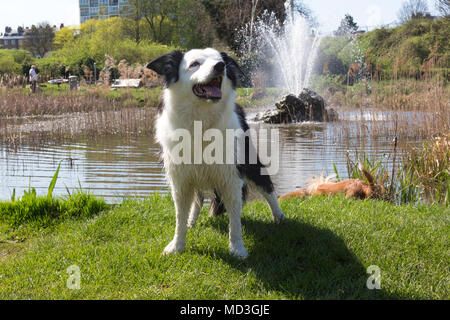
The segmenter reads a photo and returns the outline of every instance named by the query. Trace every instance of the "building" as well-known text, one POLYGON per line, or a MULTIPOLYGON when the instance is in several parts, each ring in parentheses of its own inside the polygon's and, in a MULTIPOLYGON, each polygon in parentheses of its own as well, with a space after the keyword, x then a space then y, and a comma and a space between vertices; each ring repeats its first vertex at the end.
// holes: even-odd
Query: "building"
POLYGON ((15 30, 11 30, 13 29, 7 27, 4 34, 0 33, 0 49, 20 49, 26 36, 25 31, 24 29, 19 27, 19 28, 15 30))
POLYGON ((132 8, 128 0, 79 0, 80 12, 80 24, 90 19, 106 19, 112 17, 121 17, 128 16, 132 12, 132 8))

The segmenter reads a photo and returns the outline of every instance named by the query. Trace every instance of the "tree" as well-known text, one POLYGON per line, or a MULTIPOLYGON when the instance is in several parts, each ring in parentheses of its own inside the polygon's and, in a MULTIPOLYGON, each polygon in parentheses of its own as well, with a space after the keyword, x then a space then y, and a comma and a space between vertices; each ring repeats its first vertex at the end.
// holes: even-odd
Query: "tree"
POLYGON ((450 0, 436 0, 435 5, 435 6, 439 13, 443 16, 449 16, 450 14, 450 0))
POLYGON ((211 20, 201 1, 195 0, 129 0, 133 8, 128 16, 133 22, 134 33, 137 44, 141 40, 150 40, 165 44, 170 44, 175 43, 187 48, 209 46, 212 42, 215 35, 211 20))
POLYGON ((239 0, 202 0, 202 3, 210 16, 215 27, 218 37, 223 40, 233 49, 238 49, 239 44, 234 40, 236 39, 240 29, 245 25, 254 21, 261 16, 266 11, 275 13, 275 14, 279 22, 284 22, 285 18, 285 9, 283 1, 275 0, 261 0, 257 1, 239 0))
POLYGON ((67 27, 64 27, 55 33, 54 42, 54 44, 56 48, 63 48, 66 44, 71 43, 74 41, 75 37, 73 30, 67 27))
POLYGON ((26 34, 23 44, 24 49, 30 51, 34 56, 38 56, 42 57, 53 48, 54 30, 48 23, 43 22, 37 26, 33 25, 29 31, 26 34))
POLYGON ((144 1, 142 0, 130 0, 129 2, 132 7, 130 11, 127 16, 131 19, 133 20, 134 30, 134 34, 135 42, 138 43, 141 41, 140 22, 143 15, 143 5, 144 1))
POLYGON ((170 21, 170 16, 176 12, 176 8, 178 4, 176 0, 140 0, 134 1, 136 9, 137 3, 141 14, 147 23, 152 33, 153 39, 151 39, 155 42, 164 43, 165 39, 170 37, 173 30, 167 25, 170 21))
POLYGON ((342 19, 338 28, 334 33, 335 36, 346 36, 354 34, 358 31, 358 26, 354 19, 350 14, 346 14, 344 18, 345 19, 342 19))
POLYGON ((408 0, 404 2, 403 3, 398 13, 398 18, 401 23, 407 22, 408 21, 412 19, 418 18, 425 17, 429 15, 428 6, 426 0, 408 0))

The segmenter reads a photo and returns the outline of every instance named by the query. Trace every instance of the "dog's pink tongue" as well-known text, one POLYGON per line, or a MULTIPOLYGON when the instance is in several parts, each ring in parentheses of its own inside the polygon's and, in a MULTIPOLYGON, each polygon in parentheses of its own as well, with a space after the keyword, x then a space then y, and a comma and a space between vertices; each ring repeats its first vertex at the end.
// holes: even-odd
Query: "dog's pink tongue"
POLYGON ((219 99, 222 97, 222 93, 220 89, 214 86, 204 86, 204 89, 208 98, 214 98, 219 99))

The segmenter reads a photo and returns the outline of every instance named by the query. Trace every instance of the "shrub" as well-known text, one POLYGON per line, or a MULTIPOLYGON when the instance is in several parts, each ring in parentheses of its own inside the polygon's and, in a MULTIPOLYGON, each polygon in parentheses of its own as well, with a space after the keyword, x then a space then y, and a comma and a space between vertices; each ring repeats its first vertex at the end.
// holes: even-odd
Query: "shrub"
POLYGON ((0 74, 14 74, 18 75, 23 73, 27 74, 30 67, 33 63, 34 60, 29 51, 23 50, 0 50, 0 74))

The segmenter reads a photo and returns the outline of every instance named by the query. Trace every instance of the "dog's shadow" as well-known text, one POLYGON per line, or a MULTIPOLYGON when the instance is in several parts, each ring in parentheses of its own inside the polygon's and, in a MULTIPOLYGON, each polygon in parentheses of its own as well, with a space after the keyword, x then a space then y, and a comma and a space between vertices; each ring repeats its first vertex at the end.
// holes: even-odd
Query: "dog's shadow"
MULTIPOLYGON (((244 242, 250 254, 246 260, 242 261, 234 257, 228 252, 218 252, 210 253, 220 258, 234 268, 244 273, 250 272, 263 283, 265 291, 278 291, 290 299, 397 299, 408 298, 388 294, 382 287, 383 283, 381 281, 381 289, 370 289, 366 286, 370 275, 357 258, 347 247, 344 242, 331 231, 294 220, 288 219, 280 224, 243 218, 242 222, 245 232, 244 242)), ((228 224, 226 219, 211 219, 206 223, 224 233, 228 233, 228 224)))

